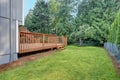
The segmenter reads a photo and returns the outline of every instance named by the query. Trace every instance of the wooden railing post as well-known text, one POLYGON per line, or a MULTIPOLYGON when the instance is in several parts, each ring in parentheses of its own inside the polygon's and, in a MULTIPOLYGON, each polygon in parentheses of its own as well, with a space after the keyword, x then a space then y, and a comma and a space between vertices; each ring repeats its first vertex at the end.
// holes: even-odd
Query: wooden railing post
POLYGON ((67 42, 67 37, 65 37, 66 39, 66 47, 68 43, 67 42))
POLYGON ((20 50, 21 49, 20 44, 20 31, 18 34, 18 49, 19 47, 18 51, 19 51, 18 53, 20 53, 20 50))
POLYGON ((56 46, 57 48, 57 44, 58 38, 56 35, 55 40, 56 46))
POLYGON ((64 44, 63 36, 61 37, 62 39, 62 44, 64 44))
POLYGON ((48 37, 48 43, 50 43, 50 37, 48 37))
POLYGON ((59 36, 48 34, 41 34, 37 33, 25 32, 20 32, 19 35, 19 52, 22 53, 33 51, 39 50, 40 49, 41 50, 50 48, 54 48, 60 46, 65 47, 67 44, 67 37, 63 36, 59 37, 61 36, 59 36), (41 43, 37 45, 36 43, 41 43), (48 44, 46 44, 47 41, 48 44))
POLYGON ((44 50, 45 40, 45 34, 43 34, 43 48, 44 50))

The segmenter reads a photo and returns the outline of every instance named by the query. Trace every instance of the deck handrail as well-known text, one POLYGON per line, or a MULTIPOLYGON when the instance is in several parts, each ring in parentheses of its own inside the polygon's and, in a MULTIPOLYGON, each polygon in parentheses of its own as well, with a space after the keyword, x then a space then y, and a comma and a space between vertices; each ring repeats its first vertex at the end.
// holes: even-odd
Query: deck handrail
POLYGON ((64 48, 67 44, 67 37, 63 36, 59 36, 52 34, 45 34, 39 33, 25 32, 19 32, 19 53, 30 52, 30 51, 25 51, 26 50, 33 48, 35 49, 33 50, 30 50, 33 51, 36 51, 36 48, 46 49, 49 48, 55 48, 56 47, 57 49, 57 44, 60 44, 64 46, 64 48))

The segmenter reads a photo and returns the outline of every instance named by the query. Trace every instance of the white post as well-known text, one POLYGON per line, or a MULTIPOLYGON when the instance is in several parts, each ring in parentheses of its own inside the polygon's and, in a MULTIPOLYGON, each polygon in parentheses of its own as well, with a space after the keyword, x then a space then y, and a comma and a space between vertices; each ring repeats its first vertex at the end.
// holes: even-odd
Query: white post
POLYGON ((18 24, 18 20, 16 20, 16 53, 19 53, 19 33, 18 24))

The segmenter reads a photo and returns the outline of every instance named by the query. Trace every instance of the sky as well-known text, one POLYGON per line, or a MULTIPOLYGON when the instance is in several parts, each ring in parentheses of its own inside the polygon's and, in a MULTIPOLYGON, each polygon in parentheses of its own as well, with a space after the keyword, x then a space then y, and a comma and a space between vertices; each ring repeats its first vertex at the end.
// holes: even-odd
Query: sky
POLYGON ((35 4, 36 0, 23 0, 24 2, 24 17, 27 15, 30 9, 34 9, 33 8, 35 4))

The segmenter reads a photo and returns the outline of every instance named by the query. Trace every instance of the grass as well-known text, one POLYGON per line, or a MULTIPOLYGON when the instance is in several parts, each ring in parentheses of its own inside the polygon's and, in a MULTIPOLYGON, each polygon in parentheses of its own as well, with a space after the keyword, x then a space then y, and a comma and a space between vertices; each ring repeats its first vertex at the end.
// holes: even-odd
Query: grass
POLYGON ((105 50, 103 48, 95 47, 82 47, 72 46, 68 46, 67 49, 63 50, 64 51, 57 52, 51 56, 46 57, 42 59, 37 60, 30 63, 26 63, 24 66, 18 67, 18 68, 7 71, 0 74, 0 80, 120 80, 120 79, 117 74, 116 71, 113 66, 111 61, 107 55, 105 50))

